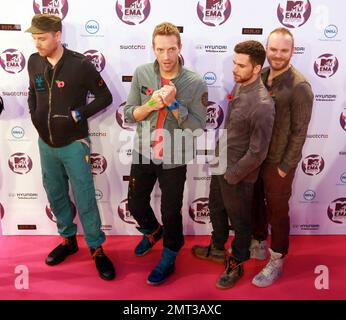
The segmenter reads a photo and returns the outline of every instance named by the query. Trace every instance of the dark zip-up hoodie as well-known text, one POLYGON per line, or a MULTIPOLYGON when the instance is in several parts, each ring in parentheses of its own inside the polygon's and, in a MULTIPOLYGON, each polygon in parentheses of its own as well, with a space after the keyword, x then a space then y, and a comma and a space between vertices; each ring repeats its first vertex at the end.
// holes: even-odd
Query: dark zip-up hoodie
POLYGON ((112 103, 112 96, 106 84, 91 62, 82 54, 64 48, 63 54, 61 58, 53 69, 47 59, 42 57, 37 53, 32 54, 29 59, 28 64, 29 79, 30 81, 28 103, 32 121, 43 141, 49 145, 55 147, 59 147, 67 145, 76 140, 84 138, 88 136, 88 125, 87 118, 95 114, 105 108, 112 103), (77 110, 80 114, 80 121, 76 124, 71 115, 71 110, 77 110), (87 104, 87 95, 89 91, 95 96, 94 100, 87 104))

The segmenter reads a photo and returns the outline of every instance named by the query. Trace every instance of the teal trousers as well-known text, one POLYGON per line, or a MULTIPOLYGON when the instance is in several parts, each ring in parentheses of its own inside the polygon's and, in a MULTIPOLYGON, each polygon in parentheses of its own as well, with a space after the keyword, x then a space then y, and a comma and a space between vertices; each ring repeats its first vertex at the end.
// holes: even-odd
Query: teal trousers
MULTIPOLYGON (((75 235, 77 231, 77 226, 73 221, 74 217, 69 195, 69 180, 71 185, 76 206, 82 226, 87 245, 91 248, 95 248, 101 245, 105 240, 105 235, 101 228, 101 223, 100 216, 95 197, 95 191, 90 161, 90 147, 85 143, 80 141, 76 141, 66 146, 55 148, 47 145, 40 137, 38 141, 40 155, 43 184, 52 210, 56 218, 58 231, 61 236, 68 237, 75 235)), ((90 144, 90 140, 86 139, 90 144)))

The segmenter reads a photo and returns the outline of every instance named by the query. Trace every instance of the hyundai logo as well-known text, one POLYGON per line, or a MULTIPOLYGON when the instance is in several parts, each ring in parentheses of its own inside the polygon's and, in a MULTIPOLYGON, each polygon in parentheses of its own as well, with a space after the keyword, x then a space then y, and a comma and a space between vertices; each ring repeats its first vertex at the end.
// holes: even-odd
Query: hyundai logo
POLYGON ((99 30, 99 23, 97 21, 93 20, 89 20, 85 25, 85 27, 86 31, 90 34, 96 34, 99 30))
POLYGON ((328 25, 324 30, 324 35, 328 38, 333 38, 337 35, 338 31, 338 28, 334 25, 328 25))

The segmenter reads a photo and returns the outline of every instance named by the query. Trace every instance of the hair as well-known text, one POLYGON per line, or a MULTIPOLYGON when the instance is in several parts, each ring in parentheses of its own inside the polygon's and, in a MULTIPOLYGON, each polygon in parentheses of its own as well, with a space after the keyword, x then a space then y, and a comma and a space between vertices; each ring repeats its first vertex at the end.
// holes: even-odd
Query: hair
POLYGON ((277 28, 270 32, 270 33, 267 39, 267 45, 269 39, 272 34, 277 33, 291 37, 292 41, 292 48, 294 48, 294 37, 292 33, 286 28, 282 27, 278 27, 280 28, 277 28))
POLYGON ((152 39, 152 43, 154 47, 154 40, 157 35, 168 35, 166 36, 174 35, 176 36, 178 41, 178 45, 181 46, 181 39, 179 29, 173 24, 169 22, 164 22, 156 26, 153 32, 152 39))
POLYGON ((262 44, 260 42, 252 40, 248 40, 250 41, 246 41, 238 43, 234 48, 235 53, 249 55, 250 61, 254 68, 257 65, 263 66, 266 57, 266 53, 264 48, 262 44))

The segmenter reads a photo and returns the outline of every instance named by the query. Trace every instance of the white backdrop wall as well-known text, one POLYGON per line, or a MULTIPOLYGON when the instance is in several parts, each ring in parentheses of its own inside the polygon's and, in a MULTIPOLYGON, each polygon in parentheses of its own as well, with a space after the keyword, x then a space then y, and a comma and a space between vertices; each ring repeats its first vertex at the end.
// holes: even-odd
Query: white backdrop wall
MULTIPOLYGON (((40 163, 37 144, 37 134, 31 122, 27 105, 28 82, 27 61, 30 55, 35 49, 30 35, 23 31, 29 27, 33 14, 41 12, 57 14, 63 18, 63 41, 68 48, 83 53, 91 58, 108 85, 113 95, 113 104, 104 112, 89 120, 93 155, 92 160, 97 199, 102 219, 102 226, 107 234, 138 234, 133 219, 127 209, 127 178, 129 174, 131 159, 131 144, 128 139, 134 135, 134 127, 123 122, 122 108, 130 87, 129 79, 138 65, 152 61, 151 36, 154 26, 161 22, 170 21, 182 28, 183 56, 186 66, 205 78, 209 89, 208 128, 212 131, 222 128, 227 105, 227 93, 233 87, 232 70, 232 58, 234 45, 242 40, 254 39, 264 43, 271 29, 282 26, 289 27, 295 38, 295 53, 291 61, 311 82, 315 96, 312 119, 309 127, 307 140, 303 150, 303 159, 298 165, 291 202, 291 234, 346 234, 346 108, 345 37, 346 25, 345 20, 346 2, 334 0, 304 0, 300 1, 274 0, 254 1, 250 0, 105 0, 94 2, 79 0, 0 0, 0 94, 4 100, 6 109, 0 117, 0 213, 3 234, 56 234, 55 218, 49 207, 41 181, 40 163), (18 31, 5 30, 12 27, 21 27, 18 31), (243 33, 253 30, 254 34, 243 33)), ((209 234, 211 230, 208 206, 208 193, 210 178, 206 164, 189 165, 183 205, 184 229, 185 234, 209 234)), ((160 192, 157 186, 152 193, 152 205, 160 220, 159 203, 160 192)), ((77 215, 78 231, 83 234, 77 215)))

